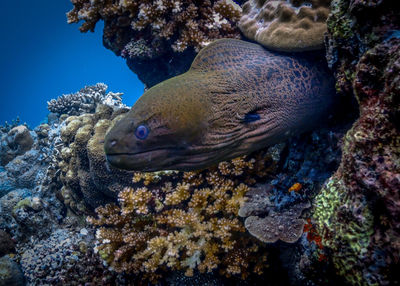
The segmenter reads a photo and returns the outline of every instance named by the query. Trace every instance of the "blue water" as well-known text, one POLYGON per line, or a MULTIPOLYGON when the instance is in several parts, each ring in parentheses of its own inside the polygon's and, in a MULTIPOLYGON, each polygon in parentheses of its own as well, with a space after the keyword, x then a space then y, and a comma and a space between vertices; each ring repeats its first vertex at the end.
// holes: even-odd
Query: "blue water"
POLYGON ((97 25, 95 33, 81 34, 78 29, 78 24, 67 24, 65 14, 73 7, 69 0, 30 0, 8 1, 2 0, 0 4, 1 15, 0 20, 0 125, 19 116, 22 122, 27 122, 32 128, 47 117, 47 101, 60 95, 77 91, 86 85, 90 85, 100 82, 106 83, 111 91, 124 93, 123 102, 131 106, 143 92, 143 86, 134 73, 129 70, 123 59, 116 56, 102 45, 102 23, 97 25))

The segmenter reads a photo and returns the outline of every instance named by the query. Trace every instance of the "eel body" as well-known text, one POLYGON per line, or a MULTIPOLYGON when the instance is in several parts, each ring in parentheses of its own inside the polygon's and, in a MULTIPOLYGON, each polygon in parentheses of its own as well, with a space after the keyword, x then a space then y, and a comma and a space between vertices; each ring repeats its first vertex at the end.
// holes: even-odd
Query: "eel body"
POLYGON ((165 81, 147 90, 139 99, 125 117, 115 124, 105 137, 105 153, 110 164, 123 169, 143 171, 174 170, 192 170, 204 168, 225 160, 234 158, 282 141, 291 136, 313 128, 323 118, 327 116, 335 94, 333 80, 322 61, 311 60, 298 55, 271 52, 259 45, 234 39, 222 39, 212 43, 201 51, 194 60, 188 72, 165 81))

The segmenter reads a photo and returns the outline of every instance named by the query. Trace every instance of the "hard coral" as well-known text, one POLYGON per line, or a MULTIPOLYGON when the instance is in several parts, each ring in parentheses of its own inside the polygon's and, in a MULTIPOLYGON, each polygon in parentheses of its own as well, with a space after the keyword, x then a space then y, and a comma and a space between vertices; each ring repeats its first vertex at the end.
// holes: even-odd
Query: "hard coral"
POLYGON ((98 20, 104 20, 105 24, 103 36, 104 45, 113 51, 116 55, 126 57, 128 65, 146 85, 150 87, 161 81, 185 71, 189 68, 190 64, 194 57, 193 47, 197 51, 214 40, 225 37, 238 38, 240 34, 236 24, 241 15, 241 7, 231 0, 208 0, 204 1, 196 0, 152 0, 138 1, 134 0, 110 1, 71 0, 75 8, 68 13, 68 23, 74 23, 84 21, 80 29, 82 32, 93 31, 98 20))
POLYGON ((107 205, 97 209, 98 218, 89 218, 89 222, 100 227, 96 234, 99 241, 98 252, 115 270, 140 273, 146 278, 156 280, 165 269, 185 270, 187 275, 193 275, 193 271, 210 272, 217 269, 226 276, 237 275, 245 277, 253 271, 260 274, 266 266, 265 261, 266 254, 253 238, 246 236, 243 224, 236 216, 240 206, 249 187, 244 182, 254 169, 254 160, 245 158, 236 159, 235 163, 221 163, 219 168, 195 172, 176 172, 164 173, 161 180, 145 181, 146 175, 135 174, 134 180, 137 184, 142 181, 143 187, 127 188, 119 194, 119 205, 107 205), (224 164, 224 175, 220 170, 224 164), (226 165, 229 164, 229 172, 226 165))
POLYGON ((8 133, 11 129, 20 125, 24 125, 27 127, 29 126, 26 123, 22 124, 21 123, 21 121, 19 117, 16 117, 18 118, 12 120, 11 123, 7 123, 9 122, 5 121, 4 125, 0 125, 0 132, 4 133, 8 133))
MULTIPOLYGON (((198 271, 211 271, 219 268, 224 275, 245 275, 250 271, 256 273, 267 272, 265 263, 256 263, 254 259, 265 258, 267 247, 277 247, 282 244, 266 245, 245 233, 245 226, 237 217, 238 212, 243 217, 254 216, 262 217, 274 213, 280 215, 312 200, 325 180, 337 169, 339 154, 337 140, 343 131, 333 130, 322 130, 312 134, 308 134, 293 138, 290 144, 279 144, 253 154, 226 162, 222 162, 210 170, 187 172, 134 173, 132 186, 119 193, 119 205, 111 204, 97 208, 98 217, 88 219, 98 227, 97 235, 99 243, 97 249, 101 257, 117 270, 138 273, 138 277, 156 278, 165 275, 164 271, 181 269, 189 275, 198 271), (261 193, 258 201, 247 199, 254 184, 271 187, 269 191, 261 193), (288 192, 289 188, 300 181, 303 187, 297 192, 288 192), (244 205, 247 209, 244 213, 244 205)), ((286 239, 292 241, 299 239, 304 222, 298 211, 294 217, 285 216, 285 225, 292 221, 301 220, 298 231, 288 232, 289 237, 294 232, 296 239, 286 239)), ((277 228, 270 228, 271 232, 275 232, 277 228)), ((296 248, 298 244, 290 246, 296 248)))
POLYGON ((0 258, 0 285, 6 285, 23 286, 25 285, 24 276, 18 264, 19 263, 17 263, 7 256, 4 256, 0 258))
POLYGON ((55 113, 59 115, 65 114, 70 115, 80 115, 86 113, 94 113, 98 105, 103 104, 116 108, 121 108, 126 106, 122 102, 122 93, 116 93, 110 92, 106 93, 108 86, 102 83, 99 83, 93 86, 87 86, 78 92, 60 96, 56 99, 53 99, 47 102, 49 111, 55 113))
POLYGON ((294 243, 302 236, 305 223, 301 216, 303 210, 310 207, 310 203, 306 202, 297 201, 286 207, 283 210, 277 209, 274 202, 270 200, 271 196, 271 186, 260 186, 251 189, 246 195, 246 200, 242 205, 239 211, 239 216, 246 217, 245 224, 246 229, 254 236, 264 242, 273 243, 279 240, 289 243, 294 243))
POLYGON ((399 100, 400 90, 400 40, 391 34, 385 34, 379 29, 400 28, 399 21, 392 17, 394 9, 386 9, 391 1, 379 1, 365 5, 364 1, 336 1, 332 4, 337 5, 330 19, 341 19, 340 23, 348 22, 353 28, 354 37, 343 32, 343 27, 332 22, 329 26, 331 43, 341 43, 340 47, 332 45, 332 49, 339 53, 339 61, 334 65, 339 88, 346 93, 349 87, 359 101, 360 117, 345 136, 341 165, 317 197, 314 218, 323 244, 331 254, 331 259, 337 272, 344 277, 349 283, 361 285, 389 285, 399 282, 397 270, 400 259, 400 214, 399 210, 400 170, 399 100), (363 26, 373 6, 377 6, 372 10, 382 16, 374 17, 374 22, 363 26), (345 72, 352 75, 345 80, 351 80, 350 85, 342 84, 343 67, 347 67, 345 72), (372 32, 377 31, 375 41, 367 40, 365 32, 372 32), (357 58, 349 57, 348 51, 357 52, 357 58), (368 46, 376 46, 368 50, 368 46))
POLYGON ((291 210, 280 215, 272 214, 268 217, 264 218, 260 218, 255 216, 251 216, 246 219, 246 229, 248 229, 250 233, 259 239, 264 242, 273 243, 279 240, 289 243, 294 243, 301 237, 305 223, 303 219, 298 219, 299 213, 292 214, 291 210))
POLYGON ((127 109, 121 109, 114 112, 111 107, 104 105, 99 105, 94 114, 86 114, 79 116, 71 116, 65 119, 61 132, 62 145, 60 145, 60 159, 58 165, 61 171, 59 176, 63 185, 61 192, 64 199, 64 203, 70 206, 77 213, 86 212, 87 207, 96 207, 116 198, 118 192, 130 184, 131 178, 131 173, 114 168, 107 163, 103 148, 103 142, 106 131, 113 121, 118 120, 119 116, 127 111, 127 109))
POLYGON ((328 63, 335 73, 337 92, 350 95, 353 94, 353 83, 357 62, 366 51, 390 37, 395 36, 399 29, 400 24, 398 15, 399 11, 398 3, 388 0, 378 1, 332 0, 331 7, 332 11, 327 20, 328 33, 327 34, 327 57, 328 63))
POLYGON ((260 0, 250 0, 243 5, 243 15, 239 23, 239 27, 246 37, 256 41, 268 48, 275 50, 289 52, 293 52, 322 49, 324 46, 324 33, 327 31, 326 22, 329 12, 329 5, 332 0, 326 0, 300 1, 296 0, 284 1, 260 0))
POLYGON ((15 251, 15 245, 13 241, 8 233, 2 230, 0 230, 0 257, 1 257, 12 252, 15 251))
POLYGON ((338 273, 347 279, 350 283, 359 285, 364 284, 362 276, 363 266, 363 262, 373 231, 373 218, 370 208, 366 205, 366 201, 360 196, 356 194, 351 194, 342 181, 332 177, 327 183, 317 197, 315 203, 316 210, 313 217, 316 223, 317 235, 322 238, 320 245, 333 251, 331 258, 338 273))
POLYGON ((0 150, 0 165, 4 166, 16 157, 23 154, 27 151, 30 150, 34 142, 29 130, 25 125, 20 125, 13 128, 5 134, 0 134, 0 143, 1 141, 0 150))
POLYGON ((84 24, 80 28, 81 32, 93 31, 96 24, 101 19, 106 22, 104 36, 106 41, 117 41, 116 52, 120 53, 129 42, 128 38, 146 39, 149 46, 153 38, 158 37, 173 41, 172 48, 176 51, 182 51, 190 46, 198 49, 203 47, 210 41, 226 36, 238 36, 235 23, 240 18, 241 9, 237 4, 230 0, 207 1, 185 0, 168 1, 164 0, 154 1, 150 0, 138 2, 133 0, 116 1, 104 1, 72 0, 74 7, 68 14, 68 23, 75 23, 83 20, 84 24), (107 33, 112 30, 116 31, 115 36, 107 33))

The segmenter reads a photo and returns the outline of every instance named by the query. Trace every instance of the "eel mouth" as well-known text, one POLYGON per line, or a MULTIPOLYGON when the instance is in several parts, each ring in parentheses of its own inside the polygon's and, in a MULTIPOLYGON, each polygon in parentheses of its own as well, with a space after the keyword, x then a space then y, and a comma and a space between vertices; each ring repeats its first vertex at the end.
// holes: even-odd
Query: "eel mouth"
POLYGON ((167 170, 188 171, 201 169, 210 165, 210 162, 215 163, 209 156, 204 156, 204 154, 187 154, 183 155, 178 153, 172 154, 169 149, 163 149, 159 150, 155 150, 131 153, 110 153, 106 154, 106 159, 111 166, 130 171, 151 172, 163 170, 167 170))
POLYGON ((168 151, 166 150, 149 150, 149 151, 130 153, 106 153, 106 160, 114 167, 126 170, 133 171, 150 171, 154 170, 154 166, 160 166, 167 157, 168 151))

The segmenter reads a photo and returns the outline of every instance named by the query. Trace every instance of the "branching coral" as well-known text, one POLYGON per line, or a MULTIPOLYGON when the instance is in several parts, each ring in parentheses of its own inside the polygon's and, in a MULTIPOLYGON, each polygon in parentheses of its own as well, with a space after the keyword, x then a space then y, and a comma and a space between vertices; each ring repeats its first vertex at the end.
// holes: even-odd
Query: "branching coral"
POLYGON ((122 102, 122 93, 116 93, 110 92, 106 93, 108 86, 102 83, 99 83, 93 86, 87 86, 79 91, 78 92, 61 96, 56 99, 53 99, 47 102, 49 111, 60 115, 64 114, 73 115, 80 115, 86 113, 95 113, 96 107, 100 104, 104 104, 112 107, 119 108, 126 107, 122 102))
POLYGON ((186 275, 193 275, 193 271, 210 272, 217 269, 226 276, 240 275, 244 278, 253 271, 260 275, 266 266, 265 262, 266 254, 262 247, 259 247, 255 239, 245 235, 245 229, 242 222, 237 217, 239 206, 243 203, 245 194, 249 189, 249 185, 242 183, 250 176, 258 177, 252 173, 254 169, 254 159, 244 157, 228 162, 224 162, 210 170, 183 173, 171 172, 164 173, 160 182, 156 173, 151 176, 137 172, 133 179, 135 184, 142 183, 143 187, 127 188, 119 194, 119 205, 108 205, 97 209, 98 218, 88 218, 89 222, 100 227, 97 233, 99 254, 116 270, 139 273, 150 279, 156 279, 162 270, 167 268, 186 271, 186 275))
MULTIPOLYGON (((245 217, 252 216, 264 217, 274 212, 276 218, 282 217, 286 223, 299 222, 298 226, 287 232, 287 238, 280 232, 277 238, 292 242, 300 238, 304 222, 300 213, 307 201, 311 201, 322 184, 336 168, 338 155, 337 139, 341 133, 326 130, 306 135, 293 140, 292 144, 279 144, 248 156, 221 163, 209 170, 186 172, 133 173, 132 186, 119 194, 119 205, 110 205, 97 209, 98 217, 88 219, 99 228, 97 233, 99 254, 116 270, 140 273, 139 276, 156 279, 158 275, 164 275, 164 271, 181 269, 189 274, 199 271, 219 270, 226 275, 245 275, 249 272, 257 273, 266 272, 266 262, 254 261, 254 257, 264 261, 266 253, 264 247, 279 247, 275 245, 265 245, 245 232, 244 224, 238 219, 237 214, 245 217), (259 200, 254 200, 252 205, 245 201, 245 195, 250 193, 249 189, 254 187, 256 183, 264 186, 259 200), (301 190, 296 191, 288 191, 295 183, 302 184, 301 190), (246 212, 241 212, 244 205, 248 205, 246 212), (284 213, 290 210, 294 210, 290 216, 284 213), (265 186, 269 186, 269 191, 265 192, 265 186), (290 234, 295 234, 294 240, 290 234)), ((268 231, 280 231, 278 223, 268 231)))
MULTIPOLYGON (((173 51, 183 51, 189 47, 201 48, 211 41, 223 37, 238 37, 239 34, 235 23, 239 20, 241 13, 241 8, 231 0, 208 0, 204 1, 192 0, 177 0, 173 1, 161 0, 155 0, 137 1, 133 0, 113 1, 72 0, 74 7, 68 14, 68 23, 75 23, 84 20, 80 29, 82 32, 93 31, 97 22, 101 20, 105 20, 104 40, 109 43, 113 50, 119 55, 123 50, 125 55, 132 56, 140 53, 134 43, 145 40, 144 50, 157 50, 157 44, 152 42, 154 38, 171 39, 173 51), (130 51, 134 46, 137 52, 130 51)), ((153 53, 144 52, 143 54, 153 55, 153 53)))
POLYGON ((80 29, 82 32, 93 31, 98 20, 104 20, 103 43, 105 47, 111 50, 117 55, 125 58, 128 66, 148 88, 164 80, 182 73, 188 70, 198 50, 213 40, 226 37, 233 38, 240 38, 240 32, 236 25, 241 16, 241 8, 231 0, 146 0, 142 1, 130 0, 111 1, 71 0, 74 6, 67 15, 69 24, 84 21, 80 29))
POLYGON ((0 132, 7 133, 12 129, 20 125, 24 125, 28 128, 30 127, 25 123, 22 124, 22 123, 19 117, 17 115, 17 118, 12 120, 11 123, 8 123, 8 121, 6 121, 5 120, 4 125, 0 125, 0 132))

